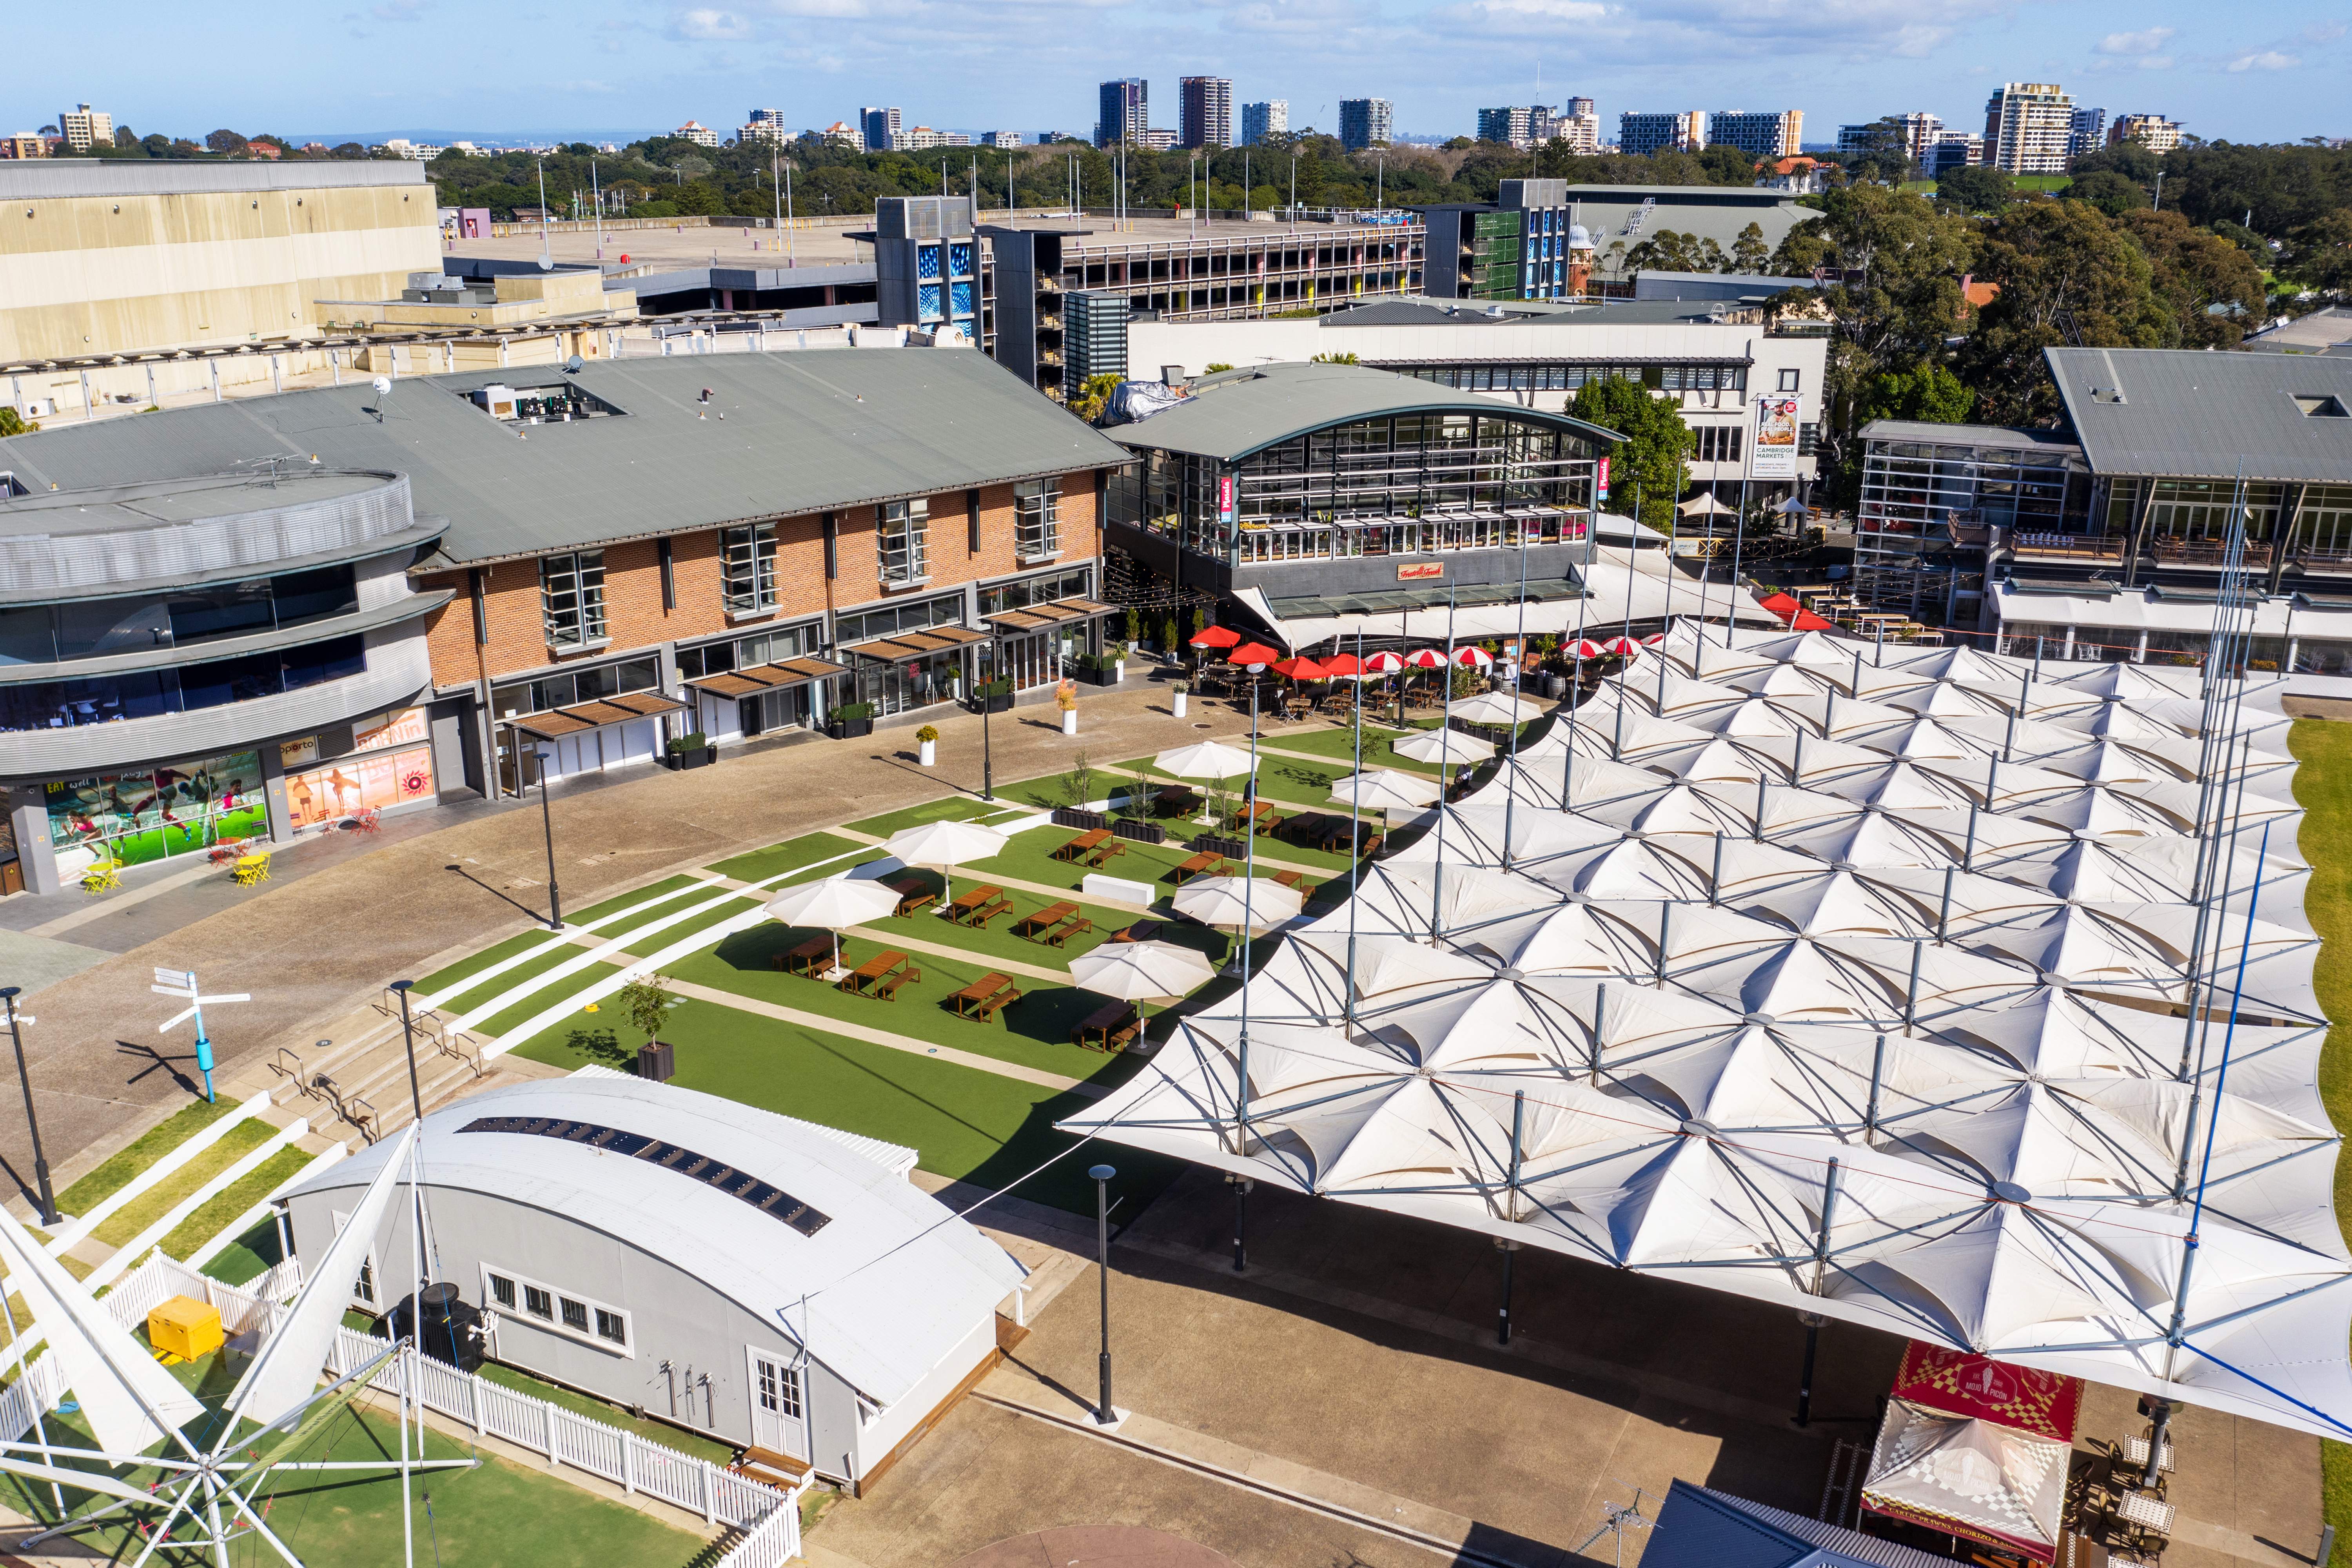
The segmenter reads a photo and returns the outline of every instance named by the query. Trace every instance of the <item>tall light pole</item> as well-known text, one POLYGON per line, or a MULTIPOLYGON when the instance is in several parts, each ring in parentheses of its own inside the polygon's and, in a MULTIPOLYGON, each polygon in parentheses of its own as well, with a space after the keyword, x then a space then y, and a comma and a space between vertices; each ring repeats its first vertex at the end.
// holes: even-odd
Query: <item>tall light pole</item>
POLYGON ((415 1120, 421 1124, 423 1118, 420 1089, 414 1052, 413 1029, 409 994, 415 984, 414 980, 401 979, 391 983, 390 988, 399 995, 404 1051, 412 1091, 412 1102, 415 1120))
POLYGON ((1098 1425, 1108 1426, 1116 1423, 1112 1403, 1111 1361, 1108 1344, 1108 1182, 1117 1174, 1114 1166, 1100 1164, 1091 1167, 1087 1173, 1097 1184, 1097 1223, 1100 1343, 1098 1364, 1098 1405, 1094 1415, 1098 1425))
POLYGON ((993 698, 988 689, 999 677, 1001 663, 1001 643, 992 636, 985 645, 989 657, 989 673, 986 680, 982 683, 979 694, 983 721, 983 783, 982 800, 992 802, 992 754, 989 721, 993 698))
POLYGON ((22 1020, 16 1011, 16 999, 21 994, 21 987, 12 985, 0 988, 0 1001, 4 1001, 19 1074, 33 1150, 42 1225, 53 1228, 60 1223, 53 1195, 50 1175, 40 1139, 21 1036, 22 1020))
POLYGON ((546 842, 551 907, 549 930, 561 931, 560 896, 551 834, 551 808, 549 804, 550 766, 556 754, 551 747, 537 747, 532 753, 540 762, 543 826, 546 842))
POLYGON ((542 271, 552 270, 551 254, 549 247, 548 216, 544 183, 544 154, 540 154, 537 161, 539 198, 539 223, 541 232, 542 247, 539 266, 542 271))

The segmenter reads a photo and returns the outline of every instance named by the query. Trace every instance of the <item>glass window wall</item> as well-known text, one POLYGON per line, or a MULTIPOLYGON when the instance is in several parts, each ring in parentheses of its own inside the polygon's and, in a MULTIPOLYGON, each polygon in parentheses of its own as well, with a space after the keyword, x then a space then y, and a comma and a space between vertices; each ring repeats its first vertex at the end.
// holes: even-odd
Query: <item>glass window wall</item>
POLYGON ((722 530, 722 596, 726 610, 734 614, 755 613, 775 607, 774 563, 776 545, 773 523, 764 523, 722 530))
POLYGON ((129 866, 208 848, 223 841, 266 837, 269 830, 258 753, 249 751, 162 766, 49 783, 44 786, 50 841, 60 874, 70 879, 103 859, 129 866))
POLYGON ((574 705, 628 692, 654 689, 658 686, 658 660, 652 658, 641 658, 601 665, 570 668, 526 680, 494 687, 492 710, 502 720, 574 705))
POLYGON ((357 611, 354 567, 345 564, 151 595, 84 599, 0 609, 0 665, 58 662, 172 647, 290 627, 357 611))
POLYGON ((604 597, 604 569, 600 550, 571 552, 545 557, 541 561, 545 632, 548 646, 556 648, 583 647, 604 641, 607 636, 604 597))
POLYGON ((0 685, 0 731, 60 728, 190 711, 285 692, 361 673, 365 668, 363 638, 353 635, 288 649, 165 668, 76 679, 0 685))
POLYGON ((928 500, 919 499, 908 501, 887 503, 877 507, 877 563, 879 582, 887 585, 912 584, 928 580, 927 551, 928 500))

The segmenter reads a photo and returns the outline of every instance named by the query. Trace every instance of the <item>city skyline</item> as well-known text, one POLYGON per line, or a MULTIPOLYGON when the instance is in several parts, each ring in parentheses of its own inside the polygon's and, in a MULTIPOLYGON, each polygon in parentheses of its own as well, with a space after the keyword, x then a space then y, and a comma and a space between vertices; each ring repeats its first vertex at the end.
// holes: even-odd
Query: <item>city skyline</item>
POLYGON ((1611 0, 1441 0, 1391 11, 1331 0, 1175 9, 1036 0, 1023 16, 1055 22, 1046 29, 972 26, 962 57, 1017 68, 1027 100, 1012 114, 985 68, 957 79, 912 75, 901 45, 951 23, 927 0, 773 0, 646 14, 590 0, 552 33, 537 12, 475 16, 467 36, 513 58, 548 62, 534 78, 458 79, 383 68, 429 59, 447 36, 432 25, 439 0, 382 0, 321 24, 310 42, 320 70, 266 78, 240 68, 236 39, 193 16, 161 16, 90 68, 82 30, 62 14, 30 14, 18 26, 19 88, 0 109, 1 130, 34 130, 84 100, 135 129, 198 136, 217 126, 284 134, 394 134, 413 126, 472 127, 478 135, 518 137, 590 125, 667 129, 690 118, 731 129, 748 103, 777 103, 795 128, 853 118, 859 103, 894 102, 931 126, 1058 125, 1079 136, 1091 132, 1097 83, 1117 76, 1143 76, 1172 130, 1181 76, 1230 77, 1235 102, 1287 99, 1293 125, 1336 132, 1342 98, 1391 100, 1398 134, 1474 134, 1479 107, 1594 97, 1606 127, 1622 111, 1799 108, 1821 142, 1840 123, 1925 109, 1954 125, 1981 119, 1986 95, 2006 80, 2059 81, 2084 105, 2166 115, 2214 140, 2277 141, 2352 133, 2332 85, 2352 58, 2346 25, 2312 0, 2271 6, 2256 29, 2184 0, 1997 13, 1946 23, 1886 0, 1841 0, 1798 18, 1724 0, 1683 0, 1633 13, 1611 0), (352 92, 339 68, 366 68, 358 79, 400 85, 352 92))

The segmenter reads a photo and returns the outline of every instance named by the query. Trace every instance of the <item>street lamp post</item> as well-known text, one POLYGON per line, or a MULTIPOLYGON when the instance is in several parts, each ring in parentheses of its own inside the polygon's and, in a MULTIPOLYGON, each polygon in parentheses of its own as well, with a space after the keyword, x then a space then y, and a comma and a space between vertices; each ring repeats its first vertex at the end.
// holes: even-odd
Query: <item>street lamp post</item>
POLYGON ((549 768, 556 754, 551 747, 538 747, 533 753, 540 762, 543 826, 546 843, 551 907, 549 929, 561 931, 560 896, 551 834, 551 808, 549 803, 549 768))
POLYGON ((420 1090, 414 1053, 413 1028, 409 994, 415 984, 414 980, 401 979, 392 983, 390 988, 399 995, 404 1050, 411 1086, 415 1120, 421 1123, 423 1117, 420 1090))
POLYGON ((1098 1405, 1094 1416, 1099 1425, 1108 1426, 1116 1422, 1112 1403, 1111 1362, 1108 1342, 1108 1182, 1116 1175, 1115 1168, 1105 1163, 1091 1167, 1087 1173, 1097 1184, 1097 1230, 1100 1333, 1098 1405))
POLYGON ((1001 644, 992 637, 985 646, 989 655, 989 673, 986 680, 980 684, 979 694, 983 721, 983 781, 982 800, 992 802, 992 752, 991 741, 990 720, 993 698, 990 689, 998 678, 1001 662, 1001 644))
POLYGON ((59 1224, 59 1216, 55 1205, 49 1171, 41 1144, 21 1035, 21 1020, 16 1009, 16 999, 21 994, 21 986, 0 987, 0 1001, 4 1001, 20 1079, 34 1156, 35 1167, 43 1226, 54 1227, 59 1224))

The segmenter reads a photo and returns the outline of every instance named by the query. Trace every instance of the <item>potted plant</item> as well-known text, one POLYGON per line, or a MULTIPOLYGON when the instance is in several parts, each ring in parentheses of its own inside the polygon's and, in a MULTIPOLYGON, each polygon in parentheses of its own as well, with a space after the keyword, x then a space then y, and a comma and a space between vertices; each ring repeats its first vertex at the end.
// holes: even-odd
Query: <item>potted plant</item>
POLYGON ((854 702, 835 706, 830 712, 828 732, 834 739, 859 738, 871 735, 873 706, 870 702, 854 702))
POLYGON ((1187 716, 1187 702, 1189 691, 1189 682, 1182 680, 1172 682, 1172 700, 1173 716, 1181 720, 1187 716))
POLYGON ((1062 716, 1062 731, 1066 736, 1075 736, 1077 732, 1077 720, 1076 713, 1077 700, 1075 683, 1066 677, 1055 688, 1055 700, 1062 716))
POLYGON ((918 730, 916 736, 919 744, 919 765, 929 768, 934 765, 936 759, 935 748, 939 738, 939 731, 935 726, 927 723, 918 730))
POLYGON ((716 761, 718 749, 710 742, 707 734, 698 731, 688 734, 671 738, 666 743, 663 763, 673 770, 689 769, 708 765, 716 761))
POLYGON ((974 706, 976 712, 992 713, 1008 710, 1013 704, 1013 683, 1010 677, 977 682, 974 688, 974 706))
POLYGON ((684 999, 670 992, 668 978, 656 974, 641 977, 624 986, 616 997, 619 1009, 634 1029, 646 1037, 637 1056, 637 1075, 656 1081, 667 1081, 674 1075, 674 1051, 672 1046, 659 1039, 660 1027, 669 1010, 682 1004, 684 999))

